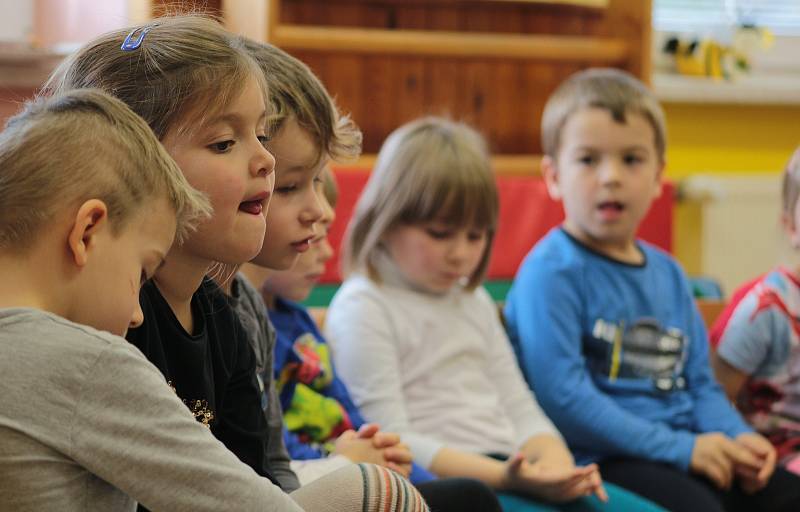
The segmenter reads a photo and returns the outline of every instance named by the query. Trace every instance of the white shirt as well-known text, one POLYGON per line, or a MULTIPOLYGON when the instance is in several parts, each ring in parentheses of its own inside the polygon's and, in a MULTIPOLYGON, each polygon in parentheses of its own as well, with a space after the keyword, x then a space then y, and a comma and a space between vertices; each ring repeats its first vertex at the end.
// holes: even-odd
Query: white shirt
POLYGON ((500 322, 497 308, 484 288, 468 291, 458 288, 446 294, 434 295, 415 290, 403 282, 392 263, 385 258, 379 262, 381 285, 361 274, 348 278, 336 294, 328 310, 325 327, 339 375, 347 385, 354 400, 368 421, 377 422, 383 430, 399 433, 411 449, 417 463, 429 468, 436 453, 444 445, 467 452, 511 454, 533 435, 544 433, 560 435, 540 408, 519 370, 508 339, 500 322))

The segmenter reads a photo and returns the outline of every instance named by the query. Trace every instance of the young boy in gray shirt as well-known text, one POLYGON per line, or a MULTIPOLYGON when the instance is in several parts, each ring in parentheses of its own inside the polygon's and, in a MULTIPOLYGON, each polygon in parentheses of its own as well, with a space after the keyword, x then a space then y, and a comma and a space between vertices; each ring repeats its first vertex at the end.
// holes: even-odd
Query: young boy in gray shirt
POLYGON ((301 510, 294 500, 241 462, 194 419, 158 371, 138 350, 119 336, 143 321, 138 298, 140 284, 153 274, 174 241, 210 210, 206 199, 192 188, 146 124, 121 102, 96 90, 82 90, 29 104, 23 112, 10 120, 0 138, 0 356, 3 391, 0 395, 0 510, 134 510, 136 500, 155 510, 301 510))

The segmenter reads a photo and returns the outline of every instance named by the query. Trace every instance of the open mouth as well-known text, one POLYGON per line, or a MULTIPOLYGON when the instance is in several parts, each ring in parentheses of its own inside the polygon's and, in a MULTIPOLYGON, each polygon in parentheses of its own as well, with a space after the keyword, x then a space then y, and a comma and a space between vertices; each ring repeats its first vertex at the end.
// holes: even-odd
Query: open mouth
POLYGON ((616 201, 607 201, 601 202, 598 206, 598 210, 605 214, 614 215, 621 213, 625 208, 624 204, 620 202, 616 201))
POLYGON ((602 210, 615 210, 620 212, 625 209, 625 205, 617 201, 604 201, 597 206, 602 210))
POLYGON ((259 215, 263 212, 265 200, 269 197, 269 193, 263 192, 245 201, 241 202, 239 206, 239 210, 251 214, 255 215, 259 215))
POLYGON ((291 243, 291 245, 296 251, 301 253, 306 251, 310 248, 312 240, 315 238, 313 236, 296 242, 291 243))

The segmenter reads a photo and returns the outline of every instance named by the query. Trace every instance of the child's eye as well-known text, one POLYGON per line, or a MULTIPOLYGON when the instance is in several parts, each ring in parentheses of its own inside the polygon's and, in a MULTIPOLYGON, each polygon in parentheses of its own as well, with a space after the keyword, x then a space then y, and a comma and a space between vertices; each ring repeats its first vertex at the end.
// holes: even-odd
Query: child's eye
POLYGON ((266 148, 267 145, 271 139, 271 137, 267 135, 258 135, 257 137, 260 143, 266 148))
POLYGON ((475 242, 481 241, 485 238, 486 233, 482 231, 478 232, 472 232, 468 233, 468 240, 475 242))
POLYGON ((595 158, 591 155, 585 155, 578 158, 578 162, 584 165, 591 165, 595 162, 595 158))
POLYGON ((281 194, 287 194, 297 190, 297 185, 295 184, 289 184, 291 185, 286 185, 278 186, 276 185, 275 189, 274 189, 276 193, 281 194))
POLYGON ((434 229, 432 228, 427 228, 426 233, 431 237, 438 240, 444 239, 448 238, 451 234, 451 232, 447 230, 434 229))
POLYGON ((219 153, 227 153, 234 144, 234 140, 226 140, 222 141, 213 143, 208 146, 212 151, 219 153))
POLYGON ((636 155, 626 155, 623 160, 625 164, 630 165, 641 163, 644 159, 636 155))

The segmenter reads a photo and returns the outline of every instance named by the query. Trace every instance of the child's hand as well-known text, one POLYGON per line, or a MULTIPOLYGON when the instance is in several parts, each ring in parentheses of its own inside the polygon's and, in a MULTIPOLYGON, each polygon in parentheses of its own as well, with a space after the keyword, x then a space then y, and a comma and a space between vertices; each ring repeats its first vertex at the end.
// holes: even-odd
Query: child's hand
POLYGON ((359 438, 366 439, 370 439, 374 437, 379 431, 379 426, 374 423, 364 423, 359 429, 357 433, 359 438))
POLYGON ((340 435, 336 440, 334 444, 334 453, 345 456, 352 461, 358 463, 362 462, 375 464, 385 466, 386 464, 383 455, 382 450, 374 447, 371 439, 365 439, 359 438, 357 433, 352 430, 347 430, 340 435))
POLYGON ((704 476, 721 489, 730 489, 734 476, 734 468, 739 472, 754 469, 757 473, 761 468, 762 464, 752 451, 738 442, 733 440, 721 433, 707 433, 696 436, 695 445, 691 456, 690 469, 694 472, 704 476))
POLYGON ((334 445, 334 453, 344 456, 356 463, 365 462, 387 467, 406 477, 411 473, 411 457, 410 450, 404 445, 396 443, 390 447, 386 448, 375 447, 375 435, 371 438, 361 438, 355 431, 349 430, 342 433, 337 439, 334 445))
POLYGON ((583 467, 561 467, 549 466, 545 463, 539 462, 529 463, 521 453, 509 458, 506 463, 505 487, 554 502, 566 502, 595 493, 603 502, 608 499, 602 484, 596 464, 583 467))
POLYGON ((361 426, 357 434, 360 439, 370 439, 374 449, 383 450, 383 455, 386 462, 386 466, 407 477, 411 471, 411 464, 413 460, 410 449, 407 445, 400 443, 400 436, 394 433, 380 432, 377 424, 369 423, 361 426))
POLYGON ((383 449, 392 447, 396 445, 400 444, 400 437, 398 434, 385 432, 377 432, 371 439, 374 447, 379 449, 383 449))
POLYGON ((358 437, 362 439, 371 439, 375 448, 380 449, 387 448, 395 445, 400 442, 400 438, 398 434, 383 432, 380 431, 378 425, 373 423, 362 424, 358 431, 358 437))
POLYGON ((742 467, 736 466, 736 473, 739 478, 740 485, 746 493, 751 494, 763 489, 767 484, 774 471, 777 457, 776 450, 769 441, 762 436, 756 433, 743 433, 736 437, 736 442, 747 449, 760 460, 762 466, 758 470, 745 466, 742 467))
POLYGON ((386 466, 407 477, 409 476, 412 468, 413 457, 410 448, 406 445, 402 443, 396 443, 389 447, 383 449, 383 457, 387 462, 386 466))

